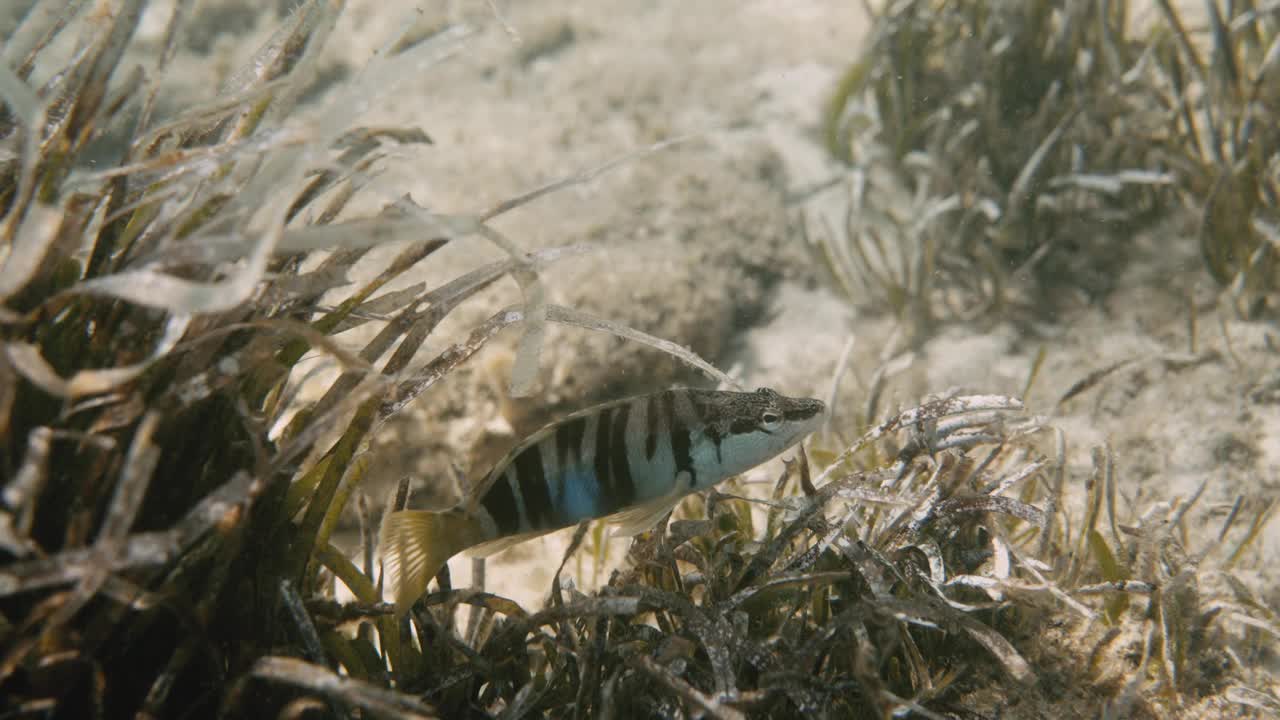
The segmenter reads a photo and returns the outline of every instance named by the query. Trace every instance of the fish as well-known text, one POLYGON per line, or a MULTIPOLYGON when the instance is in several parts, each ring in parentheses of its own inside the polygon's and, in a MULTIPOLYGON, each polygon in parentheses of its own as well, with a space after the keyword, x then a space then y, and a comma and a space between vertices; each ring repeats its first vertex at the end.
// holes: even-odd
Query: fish
POLYGON ((378 534, 384 574, 398 613, 406 613, 449 559, 466 550, 472 557, 485 557, 517 543, 588 520, 606 518, 618 527, 614 535, 633 535, 653 527, 688 494, 709 488, 783 453, 821 425, 827 409, 819 399, 786 397, 769 388, 746 392, 675 388, 603 404, 574 413, 535 432, 498 462, 462 503, 446 511, 402 510, 386 512, 378 534))

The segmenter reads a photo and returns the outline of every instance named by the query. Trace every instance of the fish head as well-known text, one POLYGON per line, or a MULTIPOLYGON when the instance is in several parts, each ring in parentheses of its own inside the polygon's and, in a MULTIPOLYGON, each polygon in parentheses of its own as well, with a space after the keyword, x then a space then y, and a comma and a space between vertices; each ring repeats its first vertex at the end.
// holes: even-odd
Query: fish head
POLYGON ((702 456, 696 486, 706 488, 724 479, 746 471, 779 455, 821 426, 826 414, 826 405, 818 399, 789 397, 767 388, 761 388, 754 392, 738 393, 716 393, 712 401, 715 406, 708 408, 704 446, 698 454, 702 456))

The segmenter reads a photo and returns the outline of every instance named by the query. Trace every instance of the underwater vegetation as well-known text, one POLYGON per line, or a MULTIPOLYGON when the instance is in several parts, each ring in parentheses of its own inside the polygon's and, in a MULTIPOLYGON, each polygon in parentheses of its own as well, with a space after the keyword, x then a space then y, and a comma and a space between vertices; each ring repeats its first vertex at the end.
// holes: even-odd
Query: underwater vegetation
MULTIPOLYGON (((365 216, 354 211, 388 152, 432 142, 422 128, 361 126, 359 113, 457 51, 465 26, 391 39, 364 69, 305 104, 344 3, 304 1, 216 95, 161 120, 156 99, 194 4, 174 2, 154 64, 133 73, 124 61, 148 2, 37 0, 0 53, 0 716, 17 718, 322 717, 964 717, 979 712, 1049 716, 1082 687, 1097 697, 1083 705, 1108 717, 1165 716, 1206 697, 1273 712, 1280 700, 1250 669, 1273 654, 1280 618, 1233 576, 1276 508, 1237 505, 1211 547, 1187 547, 1182 529, 1195 496, 1134 514, 1116 503, 1117 478, 1108 448, 1099 447, 1084 509, 1066 503, 1065 434, 1009 396, 944 394, 903 410, 878 412, 852 442, 819 433, 763 498, 745 496, 733 483, 685 503, 668 525, 641 536, 627 549, 629 564, 589 595, 556 572, 544 608, 531 610, 482 588, 453 588, 446 570, 403 619, 383 599, 371 504, 361 494, 372 433, 509 327, 520 333, 510 392, 531 387, 548 321, 658 347, 725 385, 734 381, 678 345, 548 301, 541 269, 587 248, 573 246, 528 253, 488 221, 609 167, 592 169, 470 214, 441 215, 400 196, 365 216), (466 301, 508 277, 520 287, 523 301, 473 325, 464 339, 417 364, 411 361, 443 320, 466 301), (435 286, 383 292, 449 242, 495 244, 507 257, 435 286), (394 242, 398 252, 384 270, 331 307, 320 302, 373 247, 394 242), (299 398, 290 374, 312 354, 329 355, 342 370, 312 401, 299 398), (332 543, 344 512, 361 518, 363 545, 354 561, 332 543), (379 323, 372 339, 354 350, 334 336, 366 323, 379 323), (1088 638, 1087 654, 1064 638, 1088 638)), ((1158 201, 1165 186, 1141 175, 1118 191, 1158 201)), ((1052 177, 1010 166, 1013 187, 1053 188, 1052 177)), ((1034 263, 1053 253, 1016 245, 1011 233, 996 251, 1034 263)), ((1067 222, 1039 201, 1024 205, 1022 223, 1067 222)), ((927 255, 968 264, 962 246, 927 255)), ((592 528, 581 524, 561 570, 592 528)), ((1115 168, 1138 163, 1117 146, 1115 168)), ((906 159, 918 135, 899 143, 906 159)), ((392 507, 405 507, 406 482, 392 507)))
POLYGON ((1240 311, 1251 316, 1276 305, 1280 144, 1274 119, 1280 108, 1280 18, 1270 4, 1250 2, 1171 3, 945 0, 897 0, 880 5, 866 49, 843 76, 824 115, 824 136, 829 152, 850 165, 848 211, 843 224, 805 222, 810 242, 837 289, 860 303, 874 302, 900 316, 913 339, 925 338, 940 321, 1043 314, 1066 287, 1097 297, 1114 288, 1131 254, 1132 236, 1161 219, 1163 234, 1182 224, 1196 228, 1206 267, 1240 311))

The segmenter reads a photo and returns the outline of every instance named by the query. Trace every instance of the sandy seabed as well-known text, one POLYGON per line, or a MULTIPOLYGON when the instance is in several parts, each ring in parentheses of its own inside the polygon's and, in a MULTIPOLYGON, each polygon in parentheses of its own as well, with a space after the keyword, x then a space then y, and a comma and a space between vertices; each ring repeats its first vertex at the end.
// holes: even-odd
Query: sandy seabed
MULTIPOLYGON (((789 205, 790 193, 841 174, 818 140, 821 112, 835 80, 862 49, 868 25, 858 3, 756 0, 435 3, 420 13, 409 3, 357 0, 348 4, 324 68, 336 79, 350 76, 405 25, 467 24, 473 31, 450 58, 368 112, 368 125, 421 127, 435 144, 405 149, 389 157, 366 197, 368 211, 407 192, 420 204, 443 212, 475 212, 534 187, 672 137, 697 136, 681 146, 633 160, 589 183, 554 194, 501 218, 495 225, 527 250, 590 242, 600 249, 546 270, 552 301, 579 307, 691 347, 752 386, 769 385, 789 394, 824 394, 847 339, 855 343, 836 416, 851 417, 895 333, 894 319, 857 311, 819 283, 796 227, 799 212, 839 212, 828 205, 789 205)), ((1046 358, 1025 401, 1030 412, 1046 415, 1067 434, 1070 491, 1079 499, 1092 468, 1091 449, 1104 443, 1114 451, 1122 506, 1135 514, 1206 488, 1188 524, 1187 548, 1207 548, 1237 496, 1260 508, 1280 495, 1280 333, 1273 325, 1241 320, 1221 310, 1190 228, 1168 225, 1131 239, 1113 293, 1068 301, 1032 335, 1017 325, 944 325, 890 381, 881 407, 900 407, 951 388, 1020 396, 1040 349, 1046 358), (1090 373, 1122 361, 1132 361, 1064 404, 1057 400, 1090 373)), ((521 402, 504 397, 505 350, 494 348, 431 394, 380 444, 378 461, 384 486, 406 473, 429 478, 455 462, 477 473, 517 439, 551 417, 588 404, 689 379, 673 361, 602 336, 557 327, 551 335, 538 394, 521 402), (469 457, 451 457, 457 447, 476 447, 469 457)), ((194 97, 222 79, 265 38, 279 18, 249 2, 209 0, 198 52, 177 61, 194 97)), ((539 605, 568 538, 563 532, 515 548, 489 562, 489 589, 529 605, 539 605)), ((500 254, 473 240, 448 247, 429 269, 402 282, 436 284, 500 254)), ((455 315, 424 353, 440 349, 472 322, 519 298, 514 282, 497 288, 455 315)), ((1280 569, 1254 558, 1236 570, 1272 608, 1280 607, 1280 569)), ((1280 525, 1273 523, 1257 543, 1257 559, 1280 554, 1280 525)), ((357 270, 372 275, 394 250, 370 256, 357 270)), ((469 562, 454 561, 455 584, 468 582, 469 562)), ((575 576, 578 588, 588 588, 606 573, 575 576)), ((757 471, 773 478, 779 464, 757 471)), ((183 86, 170 99, 182 103, 183 86)))

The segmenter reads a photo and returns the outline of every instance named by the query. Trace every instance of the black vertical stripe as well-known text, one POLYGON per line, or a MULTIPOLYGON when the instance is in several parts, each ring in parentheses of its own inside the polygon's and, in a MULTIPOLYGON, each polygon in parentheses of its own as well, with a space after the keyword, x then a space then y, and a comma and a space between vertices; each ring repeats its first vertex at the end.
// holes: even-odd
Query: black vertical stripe
POLYGON ((696 482, 691 455, 691 440, 690 435, 691 429, 685 423, 676 406, 676 402, 673 397, 668 406, 668 426, 676 476, 683 471, 689 472, 692 481, 696 482))
POLYGON ((600 410, 595 442, 593 464, 597 485, 600 491, 599 504, 600 508, 611 508, 618 507, 613 491, 609 469, 610 457, 609 453, 610 425, 613 408, 609 407, 600 410))
POLYGON ((613 502, 619 507, 633 504, 635 497, 635 489, 631 475, 628 457, 628 440, 626 429, 631 407, 629 403, 619 407, 612 424, 612 439, 609 449, 610 465, 614 491, 613 502))
POLYGON ((561 473, 567 472, 575 462, 574 458, 580 455, 583 437, 587 423, 587 417, 583 416, 563 422, 557 428, 555 432, 557 459, 561 473))
POLYGON ((534 444, 517 455, 514 460, 518 486, 524 499, 526 514, 531 529, 540 530, 552 526, 551 507, 539 445, 534 444))
POLYGON ((650 406, 646 414, 647 426, 645 452, 646 458, 651 460, 656 454, 658 438, 658 426, 661 414, 670 412, 668 404, 670 392, 661 392, 649 398, 650 406))
POLYGON ((724 437, 718 429, 713 425, 708 425, 705 430, 707 436, 711 439, 715 449, 717 458, 717 463, 723 464, 722 445, 724 437))
POLYGON ((483 499, 481 504, 493 519, 499 535, 517 534, 520 530, 518 511, 514 496, 504 474, 497 472, 496 477, 483 499))

